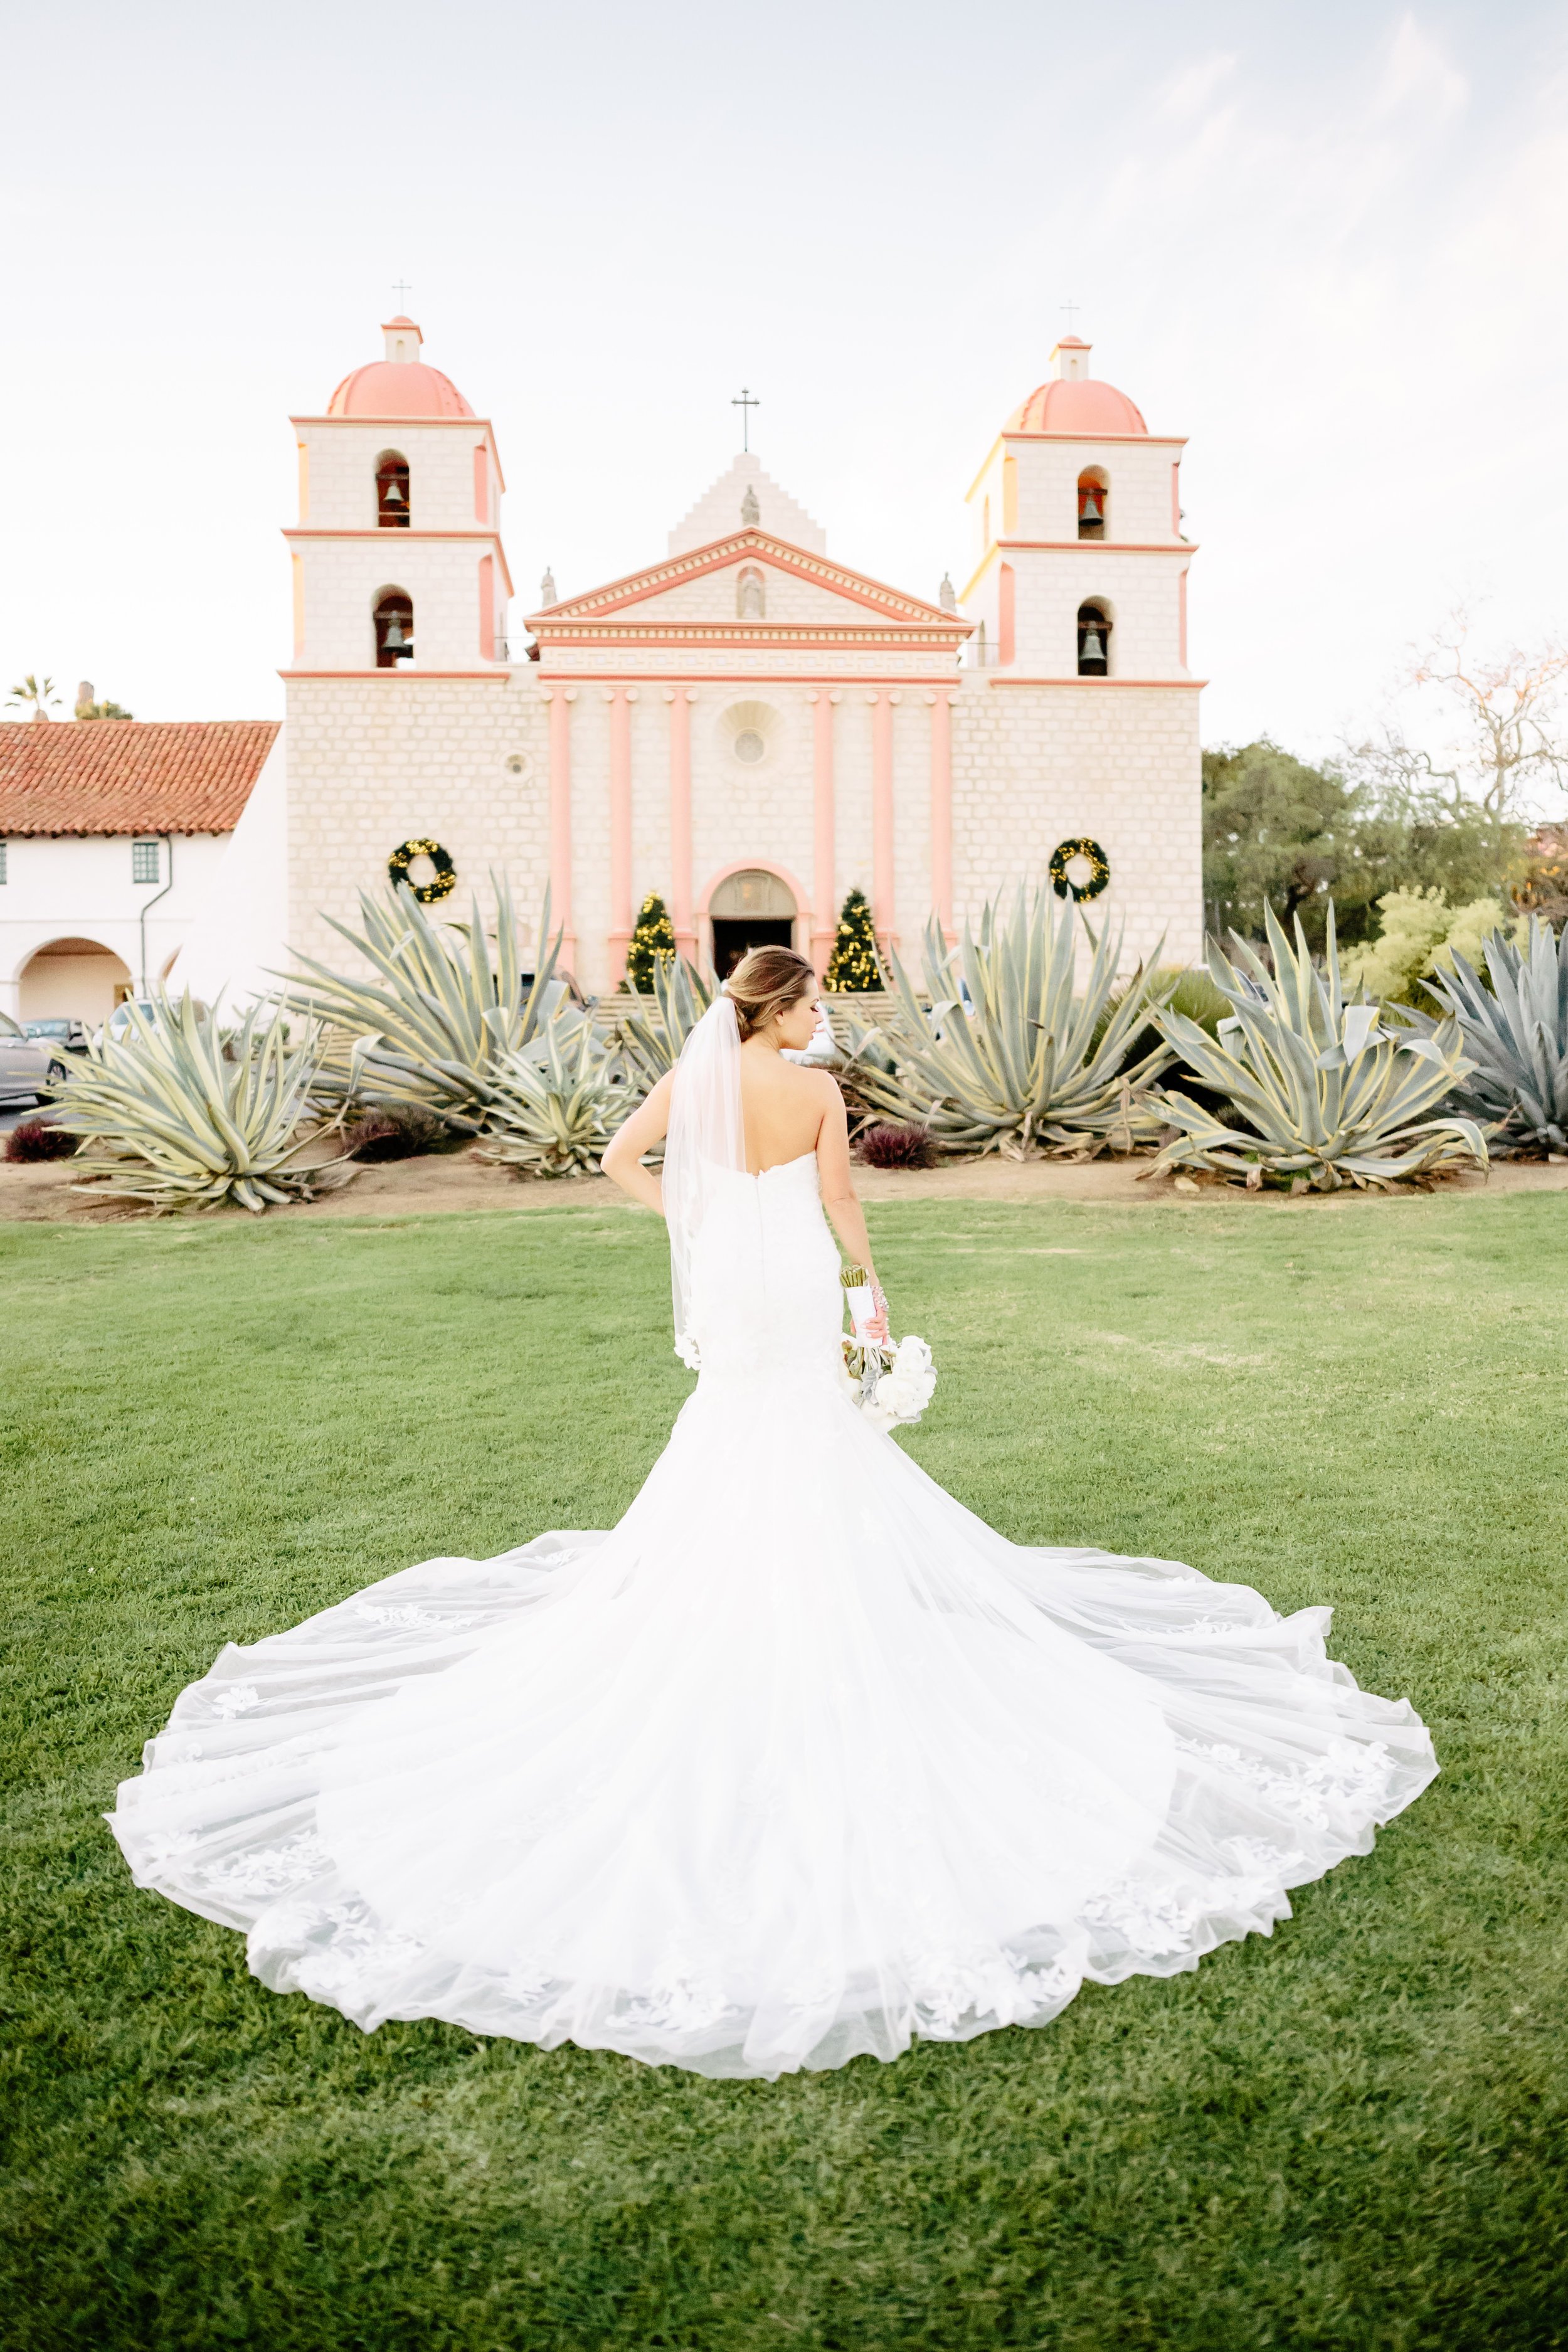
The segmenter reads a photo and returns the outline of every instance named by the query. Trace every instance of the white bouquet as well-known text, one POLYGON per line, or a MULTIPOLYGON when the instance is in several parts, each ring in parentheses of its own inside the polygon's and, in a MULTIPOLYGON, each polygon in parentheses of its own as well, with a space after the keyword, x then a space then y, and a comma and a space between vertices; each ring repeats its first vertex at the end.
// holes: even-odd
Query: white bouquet
POLYGON ((937 1377, 929 1345, 913 1334, 894 1345, 868 1339, 865 1328, 876 1318, 876 1299, 865 1269, 856 1265, 844 1267, 841 1277, 855 1331, 843 1341, 846 1371, 858 1404, 875 1426, 884 1431, 919 1422, 933 1393, 937 1377))

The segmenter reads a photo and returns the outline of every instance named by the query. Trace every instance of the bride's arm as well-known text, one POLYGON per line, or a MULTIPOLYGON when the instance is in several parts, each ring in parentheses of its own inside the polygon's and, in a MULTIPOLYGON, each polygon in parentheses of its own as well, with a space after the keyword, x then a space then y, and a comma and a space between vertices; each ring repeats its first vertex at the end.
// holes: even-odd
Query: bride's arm
POLYGON ((642 1156, 667 1135, 673 1072, 667 1072, 642 1104, 619 1128, 602 1157, 602 1171, 631 1197, 662 1215, 663 1208, 660 1181, 655 1171, 641 1165, 642 1156))
MULTIPOLYGON (((863 1212, 854 1189, 849 1154, 847 1116, 843 1097, 836 1080, 824 1072, 818 1075, 827 1095, 816 1148, 821 1195, 825 1210, 849 1260, 865 1267, 874 1285, 878 1282, 863 1212)), ((868 1328, 870 1336, 885 1340, 889 1335, 885 1310, 868 1328)))

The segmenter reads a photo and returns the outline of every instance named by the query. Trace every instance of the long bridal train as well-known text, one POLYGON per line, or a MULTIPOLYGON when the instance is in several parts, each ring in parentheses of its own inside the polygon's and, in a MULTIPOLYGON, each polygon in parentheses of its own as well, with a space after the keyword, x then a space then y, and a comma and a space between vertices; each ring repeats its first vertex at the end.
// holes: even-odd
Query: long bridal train
POLYGON ((111 1820, 139 1884, 247 1934, 250 1967, 267 1985, 334 2005, 363 2027, 424 2016, 551 2046, 569 2041, 714 2075, 775 2075, 1054 2017, 1083 1983, 1190 1969, 1212 1948, 1289 1916, 1288 1891, 1358 1852, 1436 1773, 1429 1738, 1410 1706, 1365 1694, 1325 1654, 1326 1608, 1279 1618, 1257 1592, 1161 1559, 1012 1545, 956 1503, 860 1412, 843 1375, 838 1255, 822 1213, 815 1157, 746 1174, 734 1010, 722 997, 697 1026, 679 1066, 663 1177, 680 1347, 701 1374, 644 1487, 613 1531, 549 1534, 485 1563, 440 1559, 389 1577, 303 1624, 220 1657, 182 1696, 111 1820))

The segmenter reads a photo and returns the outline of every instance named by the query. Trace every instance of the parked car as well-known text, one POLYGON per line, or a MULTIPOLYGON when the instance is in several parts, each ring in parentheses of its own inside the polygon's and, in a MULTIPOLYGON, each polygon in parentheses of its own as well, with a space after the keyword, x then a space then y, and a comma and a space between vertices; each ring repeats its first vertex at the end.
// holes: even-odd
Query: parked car
POLYGON ((63 1051, 48 1041, 29 1037, 24 1029, 7 1016, 0 1013, 0 1102, 37 1102, 46 1099, 48 1087, 68 1074, 63 1051))
MULTIPOLYGON (((118 1040, 128 1036, 137 1025, 136 1016, 140 1015, 151 1020, 160 1009, 158 1001, 148 998, 129 998, 117 1006, 98 1035, 118 1040)), ((195 1007, 198 1023, 209 1019, 209 1008, 198 999, 195 1007)), ((181 999, 169 1000, 171 1009, 177 1011, 181 999)))
POLYGON ((52 1051, 63 1050, 85 1055, 89 1050, 89 1031, 81 1021, 72 1016, 32 1021, 23 1024, 27 1037, 42 1043, 52 1051))

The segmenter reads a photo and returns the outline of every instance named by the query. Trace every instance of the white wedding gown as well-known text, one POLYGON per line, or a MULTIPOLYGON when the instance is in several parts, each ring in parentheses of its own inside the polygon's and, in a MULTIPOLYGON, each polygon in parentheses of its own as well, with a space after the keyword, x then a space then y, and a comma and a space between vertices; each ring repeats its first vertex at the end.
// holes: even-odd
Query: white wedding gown
POLYGON ((446 1558, 401 1570, 294 1629, 223 1654, 184 1694, 110 1820, 138 1883, 247 1935, 250 1969, 268 1986, 333 2005, 360 2025, 427 2017, 552 2047, 566 2041, 720 2076, 766 2076, 1055 2018, 1082 1983, 1188 1970, 1212 1948, 1289 1916, 1287 1892, 1356 1852, 1435 1775, 1431 1741, 1411 1706, 1365 1694, 1324 1653, 1327 1608, 1279 1618, 1256 1592, 1160 1559, 1012 1545, 958 1504, 861 1415, 841 1370, 838 1264, 809 1156, 753 1177, 727 1171, 693 1267, 690 1325, 701 1346, 702 1374, 641 1492, 611 1532, 551 1532, 485 1563, 446 1558))

